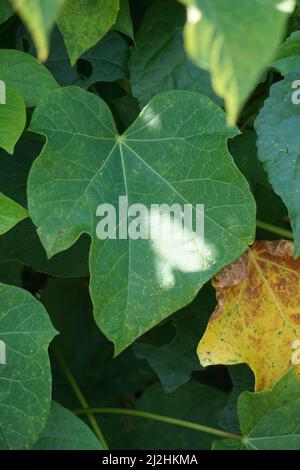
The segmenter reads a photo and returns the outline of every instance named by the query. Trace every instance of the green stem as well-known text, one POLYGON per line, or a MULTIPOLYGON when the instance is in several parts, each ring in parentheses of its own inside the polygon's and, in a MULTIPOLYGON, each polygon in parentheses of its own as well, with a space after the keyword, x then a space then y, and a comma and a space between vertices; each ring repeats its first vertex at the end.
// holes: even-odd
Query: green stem
POLYGON ((157 414, 136 410, 126 409, 120 408, 100 407, 102 408, 96 407, 98 408, 80 409, 74 410, 73 412, 78 415, 89 413, 100 414, 108 414, 125 415, 143 418, 179 426, 210 434, 221 437, 230 439, 241 440, 242 436, 234 434, 218 429, 195 423, 175 418, 164 416, 157 414))
POLYGON ((268 223, 264 222, 260 220, 256 220, 256 225, 257 227, 267 231, 283 237, 289 239, 293 240, 294 239, 292 231, 287 230, 268 223))
POLYGON ((108 450, 108 446, 105 438, 92 412, 88 411, 90 409, 87 401, 84 395, 77 382, 63 356, 58 350, 53 348, 53 351, 57 360, 59 363, 69 383, 81 406, 86 410, 87 417, 96 435, 102 446, 106 450, 108 450))

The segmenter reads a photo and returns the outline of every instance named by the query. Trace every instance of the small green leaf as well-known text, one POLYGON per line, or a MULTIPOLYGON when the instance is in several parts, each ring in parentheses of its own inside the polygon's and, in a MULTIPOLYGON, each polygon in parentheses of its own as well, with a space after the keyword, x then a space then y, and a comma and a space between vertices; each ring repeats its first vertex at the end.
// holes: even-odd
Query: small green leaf
POLYGON ((1 235, 8 231, 15 225, 22 220, 28 217, 28 213, 24 208, 14 201, 6 196, 2 193, 0 193, 0 235, 1 235))
POLYGON ((71 62, 72 66, 81 55, 96 44, 109 30, 116 20, 119 8, 119 0, 95 0, 91 1, 81 0, 67 0, 57 21, 58 26, 63 36, 71 62))
POLYGON ((38 57, 41 62, 43 62, 47 59, 49 51, 49 42, 50 34, 54 25, 55 20, 65 0, 11 0, 12 3, 16 11, 23 21, 30 32, 32 36, 38 51, 38 57))
POLYGON ((51 397, 51 372, 47 350, 47 346, 56 333, 43 306, 30 294, 26 291, 16 287, 0 284, 0 337, 2 349, 0 368, 0 449, 28 449, 35 443, 46 423, 50 407, 51 397), (5 355, 3 355, 3 346, 5 350, 5 355))
POLYGON ((84 422, 71 412, 55 402, 52 402, 50 413, 47 423, 43 431, 33 449, 34 450, 103 450, 98 440, 89 427, 84 422))
POLYGON ((185 8, 176 1, 172 0, 156 0, 146 13, 136 37, 136 42, 133 48, 129 64, 132 92, 143 108, 153 96, 161 92, 175 89, 197 91, 207 95, 218 103, 222 102, 213 92, 208 72, 199 69, 186 55, 183 44, 183 28, 186 18, 185 8))
POLYGON ((190 56, 199 66, 211 72, 213 87, 217 94, 225 99, 229 119, 231 123, 237 120, 239 112, 250 94, 257 84, 261 74, 271 61, 284 33, 287 20, 295 5, 294 0, 236 0, 182 0, 188 9, 188 19, 185 29, 185 45, 190 56))
POLYGON ((246 392, 241 394, 238 400, 238 411, 242 440, 238 441, 226 440, 228 441, 217 441, 213 448, 217 450, 224 450, 228 449, 235 450, 239 449, 254 450, 298 450, 300 447, 300 417, 299 413, 300 399, 300 383, 293 370, 286 375, 271 389, 263 392, 256 393, 246 392))
POLYGON ((17 90, 22 96, 27 106, 36 106, 41 98, 58 87, 58 85, 48 70, 34 58, 30 55, 13 49, 0 49, 0 79, 5 82, 7 87, 17 90))
POLYGON ((6 87, 5 94, 5 103, 0 103, 0 147, 7 151, 8 153, 13 154, 15 144, 19 139, 26 125, 26 110, 24 101, 21 95, 16 90, 6 87))
POLYGON ((131 17, 129 4, 129 0, 120 0, 120 7, 118 15, 114 27, 117 31, 121 32, 129 37, 133 40, 134 40, 134 35, 132 22, 131 17))
POLYGON ((48 136, 42 153, 33 163, 28 182, 29 212, 38 229, 39 236, 49 256, 69 248, 83 232, 90 234, 92 241, 90 257, 91 289, 96 321, 107 337, 115 343, 115 351, 119 353, 141 335, 175 311, 191 302, 206 281, 241 254, 253 239, 255 227, 255 205, 247 183, 233 163, 226 144, 227 138, 236 134, 236 129, 228 129, 224 112, 206 97, 196 93, 176 91, 164 93, 153 99, 123 136, 118 136, 111 112, 105 103, 98 97, 75 87, 70 87, 57 91, 46 97, 36 110, 32 119, 31 130, 48 136), (100 240, 96 234, 97 219, 96 210, 101 203, 117 204, 118 198, 123 195, 128 197, 128 204, 141 203, 150 209, 153 203, 182 204, 191 203, 195 212, 197 204, 205 204, 205 241, 199 247, 191 233, 191 251, 184 253, 175 240, 171 245, 151 240, 113 239, 100 240))

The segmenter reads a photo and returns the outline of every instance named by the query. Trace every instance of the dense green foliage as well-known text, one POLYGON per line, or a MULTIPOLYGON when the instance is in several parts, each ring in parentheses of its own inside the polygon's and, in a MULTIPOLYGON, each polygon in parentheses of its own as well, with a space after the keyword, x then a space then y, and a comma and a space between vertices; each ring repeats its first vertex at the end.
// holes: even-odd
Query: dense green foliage
POLYGON ((300 449, 300 384, 295 371, 289 371, 271 388, 255 393, 253 375, 247 364, 202 367, 195 351, 218 301, 210 281, 225 267, 238 260, 255 240, 295 239, 294 256, 300 255, 300 92, 300 13, 295 0, 0 0, 0 450, 7 449, 300 449), (204 243, 192 236, 185 242, 115 237, 102 240, 97 235, 98 207, 102 202, 114 205, 125 194, 129 204, 190 204, 195 216, 198 204, 204 204, 204 243))

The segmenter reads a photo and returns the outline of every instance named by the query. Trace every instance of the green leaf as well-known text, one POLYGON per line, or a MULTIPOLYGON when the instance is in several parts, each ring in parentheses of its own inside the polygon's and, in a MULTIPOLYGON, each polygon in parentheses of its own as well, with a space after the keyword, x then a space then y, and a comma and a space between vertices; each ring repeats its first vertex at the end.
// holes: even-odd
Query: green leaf
POLYGON ((123 136, 118 136, 111 113, 106 104, 98 97, 75 87, 59 90, 45 98, 32 117, 31 130, 48 136, 47 142, 41 155, 34 162, 29 175, 28 186, 29 210, 43 244, 49 256, 69 248, 83 232, 91 234, 92 246, 90 255, 91 293, 94 305, 96 322, 109 339, 115 343, 116 354, 120 352, 142 334, 175 311, 192 301, 203 284, 225 265, 237 258, 253 240, 255 225, 255 206, 248 185, 233 163, 226 145, 227 138, 236 134, 236 129, 227 129, 224 112, 206 97, 193 92, 167 92, 153 99, 123 136), (150 240, 100 240, 96 235, 97 218, 96 210, 100 203, 117 203, 120 195, 128 195, 128 204, 141 203, 150 209, 153 203, 178 204, 191 203, 195 212, 197 203, 205 204, 205 241, 198 246, 192 233, 189 240, 192 252, 184 252, 175 239, 173 244, 150 240))
POLYGON ((295 0, 284 1, 280 0, 241 0, 233 2, 229 0, 181 0, 188 6, 188 19, 185 29, 185 46, 191 58, 201 67, 210 71, 214 89, 218 95, 224 98, 230 122, 235 122, 241 109, 251 92, 258 83, 260 75, 271 62, 275 52, 282 38, 289 15, 294 10, 295 0))
POLYGON ((145 106, 151 98, 160 92, 176 89, 197 91, 207 95, 215 101, 221 103, 212 90, 209 74, 205 71, 201 70, 190 61, 185 53, 183 43, 183 28, 186 18, 186 13, 184 7, 174 0, 156 0, 146 13, 141 26, 137 34, 135 47, 133 48, 129 65, 132 90, 134 96, 138 98, 141 107, 145 106))
MULTIPOLYGON (((53 341, 53 350, 59 350, 77 379, 80 386, 91 403, 109 406, 120 406, 120 400, 124 403, 153 380, 154 375, 147 363, 136 358, 131 348, 129 348, 117 357, 113 359, 113 346, 98 329, 93 317, 93 310, 88 290, 88 282, 84 279, 49 279, 41 294, 41 300, 49 314, 53 324, 60 333, 53 341), (80 354, 77 353, 80 346, 80 354)), ((78 408, 78 400, 70 395, 70 386, 63 374, 53 354, 53 392, 55 399, 65 406, 78 408)))
POLYGON ((49 51, 49 44, 50 34, 54 25, 55 20, 65 0, 11 0, 12 3, 16 11, 30 32, 32 36, 38 51, 38 59, 43 62, 47 59, 49 51))
POLYGON ((232 389, 229 394, 227 403, 223 410, 222 427, 225 427, 226 430, 237 434, 240 432, 237 411, 237 404, 238 398, 242 392, 247 391, 254 391, 254 375, 250 368, 245 364, 239 364, 228 367, 228 371, 232 382, 232 389))
POLYGON ((14 11, 11 5, 10 0, 3 0, 1 1, 0 10, 0 24, 1 24, 8 20, 14 13, 14 11))
MULTIPOLYGON (((88 262, 88 253, 90 243, 88 237, 82 237, 71 249, 59 254, 48 260, 46 253, 37 235, 35 227, 29 218, 19 223, 8 232, 0 237, 0 263, 16 261, 17 260, 31 267, 37 271, 60 277, 78 277, 89 275, 88 262)), ((0 186, 5 194, 25 208, 27 205, 27 193, 26 195, 28 173, 34 159, 40 152, 42 147, 39 142, 34 142, 27 137, 23 136, 17 145, 12 159, 4 150, 0 154, 0 186)))
POLYGON ((27 106, 36 106, 41 98, 58 87, 57 83, 47 69, 34 58, 30 55, 22 52, 10 49, 0 49, 0 76, 8 88, 13 88, 21 94, 27 106))
POLYGON ((95 0, 87 2, 84 0, 67 0, 63 8, 61 13, 58 18, 57 23, 65 42, 72 66, 81 55, 96 44, 109 30, 116 20, 119 8, 119 0, 95 0))
POLYGON ((238 402, 238 412, 241 432, 243 437, 241 442, 237 441, 219 441, 214 447, 214 449, 232 449, 261 450, 299 450, 300 446, 300 417, 299 413, 300 397, 300 384, 293 370, 286 374, 273 388, 264 392, 255 393, 245 392, 240 395, 238 402))
MULTIPOLYGON (((256 201, 257 207, 257 218, 264 221, 281 225, 284 218, 287 218, 287 210, 280 197, 274 193, 271 184, 268 182, 267 175, 263 169, 263 165, 258 158, 256 145, 257 139, 256 132, 248 130, 237 136, 230 141, 229 148, 236 164, 247 179, 249 183, 256 201)), ((273 234, 267 233, 264 237, 270 238, 273 234)), ((290 227, 286 226, 287 230, 290 227)))
POLYGON ((24 266, 20 263, 17 261, 0 262, 0 283, 8 284, 13 285, 20 287, 22 287, 22 279, 21 274, 24 266))
POLYGON ((118 15, 114 27, 117 31, 121 32, 129 37, 133 40, 134 40, 134 35, 132 22, 131 17, 129 4, 129 0, 120 0, 120 7, 118 15))
MULTIPOLYGON (((219 427, 219 421, 221 417, 223 408, 227 398, 227 394, 222 391, 208 385, 191 380, 178 389, 175 393, 166 394, 158 383, 147 388, 137 403, 137 409, 139 410, 202 424, 208 426, 219 427)), ((191 450, 195 449, 202 450, 209 450, 214 439, 211 435, 151 420, 144 420, 140 418, 131 418, 131 425, 114 444, 114 448, 127 448, 137 450, 145 450, 149 449, 154 450, 191 450)))
POLYGON ((47 423, 34 448, 34 450, 102 450, 102 447, 96 437, 88 426, 80 419, 68 410, 63 407, 56 402, 52 402, 50 414, 47 423))
MULTIPOLYGON (((129 57, 129 48, 125 39, 119 34, 113 31, 108 32, 94 47, 81 56, 79 63, 71 67, 70 60, 61 34, 58 28, 55 28, 51 37, 51 46, 49 55, 47 60, 44 64, 61 86, 76 84, 84 88, 88 88, 97 82, 104 81, 111 82, 120 79, 128 78, 127 62, 129 57), (88 77, 80 73, 80 62, 91 67, 91 72, 88 77)), ((18 33, 17 45, 19 49, 28 48, 27 52, 35 56, 36 52, 34 46, 28 33, 23 26, 18 33)))
POLYGON ((298 156, 300 151, 300 145, 298 137, 298 132, 300 120, 300 107, 292 103, 292 93, 295 91, 292 86, 295 77, 290 76, 285 79, 275 84, 271 87, 270 96, 265 102, 255 123, 258 138, 257 143, 258 155, 263 164, 269 180, 274 190, 282 199, 288 209, 290 221, 293 229, 295 241, 295 255, 299 257, 300 251, 300 195, 299 188, 300 180, 298 156))
MULTIPOLYGON (((204 333, 210 314, 213 310, 216 303, 211 286, 204 286, 196 298, 191 304, 175 314, 171 319, 172 325, 174 325, 175 333, 170 341, 162 345, 150 344, 147 342, 138 342, 134 344, 134 350, 137 356, 142 359, 146 359, 159 377, 163 387, 166 392, 171 392, 189 380, 192 372, 202 369, 196 354, 197 345, 199 341, 199 334, 204 333)), ((159 334, 157 327, 152 334, 157 338, 159 334)))
POLYGON ((21 206, 13 200, 9 198, 2 193, 0 193, 0 236, 8 231, 19 222, 24 219, 28 217, 27 211, 21 206))
POLYGON ((6 353, 5 363, 0 365, 0 449, 28 449, 34 444, 45 425, 49 411, 51 398, 51 374, 49 360, 47 352, 47 346, 56 333, 43 306, 28 292, 16 287, 0 284, 0 339, 5 347, 6 353))
POLYGON ((0 103, 0 147, 6 150, 8 153, 13 154, 15 144, 19 139, 26 125, 26 112, 24 100, 20 94, 15 90, 10 88, 5 88, 5 103, 0 103))
POLYGON ((285 76, 291 73, 295 73, 295 74, 300 72, 300 55, 299 51, 300 43, 300 31, 295 31, 280 47, 276 56, 276 58, 272 64, 273 67, 280 71, 283 76, 285 76))

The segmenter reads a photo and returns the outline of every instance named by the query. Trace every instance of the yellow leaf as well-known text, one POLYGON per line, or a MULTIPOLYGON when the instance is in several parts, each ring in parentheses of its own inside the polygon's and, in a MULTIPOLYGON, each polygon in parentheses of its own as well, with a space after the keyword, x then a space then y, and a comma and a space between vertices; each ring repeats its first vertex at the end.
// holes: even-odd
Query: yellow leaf
POLYGON ((295 348, 299 349, 300 331, 300 260, 293 260, 293 242, 282 241, 264 242, 258 241, 240 258, 234 263, 224 268, 213 281, 217 296, 218 304, 210 320, 205 333, 198 346, 198 355, 202 365, 227 364, 247 363, 255 375, 255 387, 257 391, 265 390, 278 381, 293 365, 300 377, 300 365, 295 365, 297 356, 295 348))

